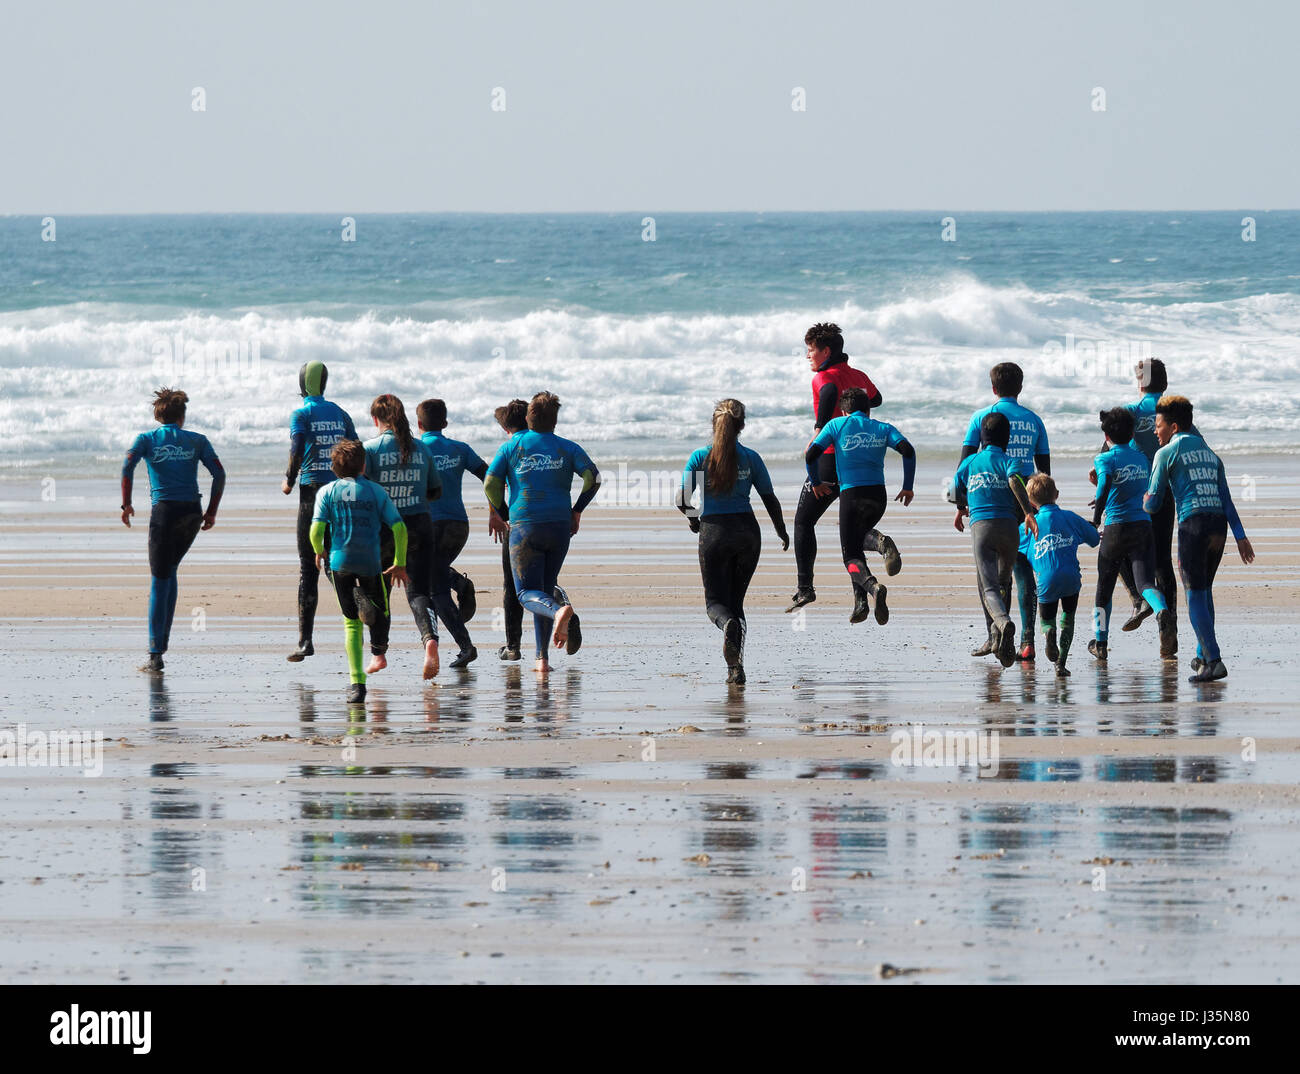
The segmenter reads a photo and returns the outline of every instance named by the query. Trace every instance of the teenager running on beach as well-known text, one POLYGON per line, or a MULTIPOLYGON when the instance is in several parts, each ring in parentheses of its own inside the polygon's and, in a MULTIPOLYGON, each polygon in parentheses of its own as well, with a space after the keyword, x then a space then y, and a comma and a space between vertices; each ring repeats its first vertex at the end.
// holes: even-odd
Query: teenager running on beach
POLYGON ((443 433, 447 425, 446 403, 440 399, 429 399, 417 405, 417 421, 423 443, 428 450, 441 483, 441 495, 429 504, 432 527, 432 598, 436 612, 461 650, 451 667, 463 667, 478 657, 464 623, 472 618, 476 609, 475 587, 468 577, 453 570, 451 565, 467 543, 469 530, 468 519, 462 496, 462 478, 467 471, 481 481, 486 477, 487 465, 468 444, 446 437, 443 433), (458 603, 451 601, 452 590, 457 593, 458 603))
POLYGON ((503 444, 490 464, 484 486, 487 500, 501 514, 509 515, 509 547, 516 592, 523 607, 533 612, 536 648, 536 672, 549 672, 548 644, 566 645, 574 613, 571 605, 563 604, 552 595, 572 537, 579 531, 581 514, 599 490, 600 473, 581 446, 554 434, 560 403, 557 395, 545 391, 533 396, 526 413, 528 430, 511 437, 503 444), (570 500, 573 476, 581 477, 584 487, 576 502, 570 500), (553 639, 547 637, 552 620, 554 628, 553 639), (509 507, 506 500, 507 482, 510 490, 509 507))
POLYGON ((727 683, 742 685, 746 682, 743 660, 746 624, 743 602, 759 560, 761 547, 760 529, 749 501, 751 489, 758 491, 784 549, 789 549, 789 535, 765 465, 758 453, 737 442, 745 423, 745 406, 733 398, 715 404, 712 445, 696 449, 686 461, 676 505, 687 516, 691 531, 699 534, 698 554, 705 595, 706 615, 723 633, 723 655, 728 668, 727 683), (701 493, 698 511, 691 505, 696 488, 701 493))
MULTIPOLYGON (((1036 472, 1050 474, 1050 451, 1045 427, 1038 415, 1019 404, 1018 398, 1023 386, 1023 371, 1015 363, 1001 363, 990 369, 990 381, 996 402, 972 415, 963 444, 961 456, 962 461, 980 450, 982 420, 991 413, 1002 414, 1009 421, 1010 437, 1005 453, 1017 463, 1021 477, 1026 480, 1036 472)), ((1019 659, 1029 661, 1034 659, 1033 639, 1037 600, 1033 571, 1024 555, 1017 552, 1014 573, 1021 617, 1022 643, 1019 659)), ((996 647, 985 603, 986 625, 990 627, 990 633, 984 644, 971 653, 976 656, 991 655, 996 647)))
MULTIPOLYGON (((434 532, 428 504, 441 495, 441 481, 427 448, 412 436, 403 404, 395 395, 383 394, 374 400, 369 411, 380 434, 365 443, 365 477, 383 487, 402 518, 408 538, 406 565, 408 574, 407 599, 424 647, 423 679, 433 679, 439 671, 438 636, 433 602, 434 532)), ((385 568, 395 564, 395 542, 389 530, 380 534, 382 558, 385 568)), ((388 665, 384 653, 375 653, 365 671, 372 675, 388 665)), ((451 666, 464 666, 471 658, 462 650, 451 666)))
POLYGON ((302 365, 299 374, 299 388, 304 404, 292 413, 290 425, 291 445, 282 492, 289 496, 296 481, 299 489, 297 544, 300 566, 298 597, 299 639, 297 648, 286 658, 291 662, 299 662, 313 654, 312 634, 318 602, 319 571, 310 538, 315 499, 319 490, 335 479, 330 464, 332 448, 340 439, 357 439, 352 419, 343 409, 323 398, 328 372, 324 363, 313 361, 302 365))
MULTIPOLYGON (((1020 553, 1019 524, 1025 515, 1034 515, 1026 494, 1020 464, 1005 451, 1012 433, 1008 416, 996 411, 985 415, 980 423, 981 450, 963 459, 953 480, 953 496, 958 508, 953 524, 959 532, 964 532, 963 515, 968 515, 971 521, 972 547, 993 651, 1004 668, 1015 662, 1015 626, 1009 615, 1012 576, 1020 553)), ((979 649, 971 655, 985 655, 979 649)))
POLYGON ((854 591, 855 605, 849 623, 861 623, 874 610, 876 621, 882 625, 888 622, 887 588, 872 575, 863 551, 867 537, 886 511, 888 500, 884 471, 885 450, 892 448, 903 457, 903 488, 894 499, 908 506, 912 502, 916 460, 914 448, 893 425, 871 419, 869 393, 858 387, 843 390, 839 399, 846 416, 831 419, 815 438, 805 454, 809 482, 819 481, 817 467, 825 452, 833 449, 840 490, 839 521, 842 557, 854 591))
MULTIPOLYGON (((499 660, 507 661, 520 661, 521 655, 523 608, 518 599, 510 557, 509 532, 509 500, 514 491, 508 488, 507 502, 500 512, 489 504, 489 533, 502 547, 502 561, 503 577, 502 602, 506 643, 498 651, 499 660)), ((494 417, 509 439, 527 430, 527 401, 517 399, 495 409, 494 417)), ((571 656, 580 650, 582 639, 580 616, 575 612, 570 620, 565 652, 571 656)), ((552 589, 552 596, 561 604, 570 604, 569 598, 563 588, 557 584, 552 589)))
MULTIPOLYGON (((1099 413, 1107 449, 1093 461, 1097 485, 1093 522, 1095 528, 1105 522, 1098 558, 1098 572, 1093 614, 1094 638, 1087 650, 1099 661, 1107 661, 1109 628, 1112 612, 1112 595, 1117 577, 1126 565, 1148 608, 1156 613, 1163 640, 1173 613, 1167 609, 1163 596, 1155 586, 1155 552, 1151 520, 1143 508, 1143 500, 1151 474, 1146 456, 1132 445, 1136 423, 1130 409, 1119 407, 1099 413)), ((1124 625, 1124 630, 1134 630, 1147 616, 1135 613, 1124 625)))
MULTIPOLYGON (((840 397, 848 388, 859 388, 867 393, 869 407, 880 407, 882 396, 865 372, 849 366, 841 330, 834 323, 817 323, 805 333, 808 364, 813 373, 812 386, 816 436, 832 419, 845 416, 840 397)), ((785 611, 792 612, 816 599, 813 581, 817 546, 815 525, 837 497, 839 489, 833 448, 828 448, 818 459, 815 481, 810 475, 802 487, 794 518, 794 541, 797 575, 797 591, 785 611)), ((867 535, 864 546, 866 550, 878 552, 885 557, 886 574, 893 576, 901 567, 901 559, 893 541, 873 528, 867 535)))
POLYGON ((328 567, 344 622, 345 644, 350 676, 346 701, 360 704, 366 697, 366 673, 362 667, 362 623, 369 627, 372 655, 382 659, 389 642, 390 611, 385 574, 393 585, 402 586, 408 581, 405 567, 407 552, 407 529, 387 492, 379 485, 362 477, 367 455, 361 442, 350 439, 338 442, 331 451, 331 467, 338 479, 323 488, 316 498, 310 537, 319 568, 328 567), (391 530, 395 563, 381 574, 381 532, 391 530))
POLYGON ((1039 472, 1029 479, 1025 490, 1033 510, 1021 527, 1020 552, 1028 558, 1035 575, 1039 616, 1044 634, 1046 656, 1055 666, 1057 677, 1070 676, 1066 665, 1074 634, 1076 614, 1082 582, 1077 550, 1080 542, 1095 548, 1101 540, 1095 526, 1079 515, 1056 506, 1059 493, 1053 478, 1039 472), (1059 641, 1056 622, 1058 602, 1061 610, 1059 641))
POLYGON ((126 527, 131 526, 134 471, 143 458, 150 480, 151 505, 148 539, 151 584, 148 615, 149 655, 142 671, 161 673, 164 668, 163 654, 167 651, 178 593, 177 569, 199 531, 213 528, 227 476, 208 438, 183 428, 188 397, 184 391, 164 388, 154 392, 153 411, 160 428, 138 435, 127 452, 121 474, 121 520, 126 527), (208 507, 203 512, 196 471, 200 462, 213 478, 208 507))
POLYGON ((1179 568, 1187 598, 1189 615, 1199 644, 1190 682, 1199 683, 1221 679, 1227 675, 1216 637, 1212 585, 1223 554, 1228 527, 1232 530, 1242 561, 1249 566, 1256 558, 1231 498, 1223 462, 1193 430, 1193 406, 1185 397, 1165 395, 1156 403, 1155 432, 1161 447, 1156 455, 1143 508, 1154 517, 1168 496, 1174 500, 1178 524, 1179 568))

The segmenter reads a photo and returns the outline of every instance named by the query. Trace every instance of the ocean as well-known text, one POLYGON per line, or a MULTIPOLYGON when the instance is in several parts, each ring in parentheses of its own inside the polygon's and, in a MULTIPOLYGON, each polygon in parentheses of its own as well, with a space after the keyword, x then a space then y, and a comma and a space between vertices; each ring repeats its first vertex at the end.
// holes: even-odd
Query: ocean
POLYGON ((1087 454, 1099 441, 1096 410, 1136 397, 1132 367, 1140 356, 1162 357, 1173 388, 1194 400, 1199 428, 1223 451, 1300 451, 1300 211, 1191 213, 949 213, 925 213, 786 213, 451 215, 355 215, 350 242, 342 214, 0 218, 0 472, 111 477, 133 435, 151 426, 150 392, 164 383, 191 394, 188 426, 211 436, 231 471, 269 475, 282 471, 300 364, 316 358, 330 366, 329 394, 367 428, 369 400, 391 390, 413 406, 428 396, 447 400, 452 434, 491 452, 500 439, 491 410, 511 398, 551 389, 562 397, 560 433, 585 444, 601 465, 629 460, 677 463, 707 438, 713 401, 733 395, 749 408, 744 440, 777 461, 795 461, 811 430, 811 397, 802 337, 814 320, 840 323, 852 362, 868 372, 885 396, 877 416, 896 425, 925 452, 955 453, 971 412, 991 400, 986 370, 997 361, 1017 361, 1027 372, 1022 401, 1044 415, 1056 453, 1087 454))

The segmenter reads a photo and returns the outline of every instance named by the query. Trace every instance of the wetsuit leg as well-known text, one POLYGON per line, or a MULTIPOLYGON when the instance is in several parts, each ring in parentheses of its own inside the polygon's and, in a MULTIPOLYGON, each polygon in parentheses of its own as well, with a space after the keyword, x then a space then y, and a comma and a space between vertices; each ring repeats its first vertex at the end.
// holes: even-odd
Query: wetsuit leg
POLYGON ((1076 614, 1080 593, 1064 595, 1061 599, 1061 612, 1058 642, 1058 655, 1057 666, 1063 667, 1067 659, 1074 635, 1076 614))
POLYGON ((357 587, 376 608, 375 620, 370 627, 371 653, 378 655, 385 654, 389 646, 391 620, 390 589, 386 579, 383 575, 357 577, 357 587))
MULTIPOLYGON (((1038 600, 1036 578, 1028 558, 1017 548, 1013 570, 1021 620, 1021 635, 1023 644, 1030 645, 1033 640, 1038 600)), ((1023 521, 1023 515, 1015 522, 1018 527, 1023 521)))
MULTIPOLYGON (((1162 507, 1151 519, 1154 548, 1155 586, 1163 596, 1167 609, 1176 613, 1177 580, 1172 551, 1173 534, 1176 523, 1176 511, 1172 496, 1166 496, 1162 507)), ((1177 615, 1169 615, 1167 619, 1167 631, 1162 633, 1162 652, 1172 656, 1177 650, 1177 615)))
MULTIPOLYGON (((300 572, 298 592, 299 643, 300 647, 312 641, 315 617, 318 605, 319 569, 316 564, 316 555, 310 540, 310 532, 318 488, 313 485, 299 485, 299 501, 296 532, 297 548, 300 564, 300 572)), ((325 554, 328 560, 330 549, 330 528, 327 526, 325 536, 325 554)))
POLYGON ((863 555, 867 539, 885 511, 887 493, 884 485, 855 487, 841 490, 839 515, 841 550, 843 561, 852 584, 870 593, 875 589, 876 581, 863 555))
POLYGON ((756 568, 761 548, 761 533, 752 512, 703 516, 701 520, 698 552, 707 616, 721 630, 731 618, 744 619, 743 601, 756 568))
POLYGON ((510 541, 508 537, 502 544, 503 587, 502 594, 506 647, 518 651, 521 645, 523 608, 518 599, 511 562, 510 541))
POLYGON ((1179 567, 1187 593, 1188 610, 1198 641, 1198 652, 1207 663, 1218 660, 1221 656, 1216 636, 1212 595, 1212 584, 1223 555, 1227 537, 1227 519, 1221 514, 1199 513, 1190 516, 1178 525, 1179 567))
POLYGON ((570 524, 566 522, 518 523, 511 527, 510 549, 516 589, 521 606, 533 613, 537 659, 545 659, 549 649, 551 621, 564 605, 554 599, 552 590, 570 542, 570 524))
POLYGON ((178 591, 176 574, 180 563, 196 537, 202 522, 202 510, 200 501, 159 501, 151 510, 148 537, 148 550, 151 578, 149 609, 149 652, 161 655, 167 651, 178 591))
POLYGON ((1010 518, 975 521, 971 526, 973 550, 981 586, 981 596, 987 616, 1002 631, 1010 621, 1009 609, 1011 582, 1018 551, 1018 526, 1010 518))
POLYGON ((468 536, 468 522, 451 519, 432 522, 432 557, 431 570, 433 607, 462 652, 472 644, 458 607, 452 599, 453 578, 456 573, 451 568, 451 562, 464 546, 468 536))
POLYGON ((805 479, 795 512, 793 541, 796 561, 798 584, 799 589, 812 588, 817 545, 815 526, 825 512, 839 495, 833 455, 824 454, 818 458, 818 472, 821 480, 833 486, 833 493, 820 499, 813 495, 811 483, 805 479))
POLYGON ((364 683, 366 679, 362 661, 363 627, 356 599, 357 576, 346 572, 333 572, 331 580, 344 622, 345 648, 349 666, 350 683, 364 683))
MULTIPOLYGON (((434 555, 433 522, 426 511, 402 516, 408 533, 407 565, 408 582, 406 586, 407 600, 423 644, 431 640, 438 641, 436 619, 433 614, 433 585, 434 555)), ((385 562, 385 567, 391 566, 391 551, 385 562)), ((391 543, 391 531, 385 531, 388 535, 391 543)))
POLYGON ((1113 603, 1113 592, 1124 557, 1120 544, 1121 525, 1112 523, 1105 527, 1098 550, 1097 573, 1093 615, 1095 639, 1100 643, 1107 644, 1113 603))

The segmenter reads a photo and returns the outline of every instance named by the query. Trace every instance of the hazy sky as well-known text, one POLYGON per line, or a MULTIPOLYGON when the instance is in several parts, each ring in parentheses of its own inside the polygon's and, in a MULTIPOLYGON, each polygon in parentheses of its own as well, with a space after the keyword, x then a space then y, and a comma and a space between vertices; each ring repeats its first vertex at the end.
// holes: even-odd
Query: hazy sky
POLYGON ((1266 209, 1299 207, 1300 5, 1255 3, 845 3, 798 0, 744 2, 375 2, 70 3, 10 0, 4 18, 7 49, 0 70, 0 213, 271 211, 301 212, 876 209, 1266 209), (205 88, 207 111, 192 111, 192 88, 205 88), (806 89, 806 112, 791 110, 794 87, 806 89), (491 110, 493 87, 505 88, 505 111, 491 110), (1105 88, 1106 112, 1093 111, 1093 87, 1105 88))

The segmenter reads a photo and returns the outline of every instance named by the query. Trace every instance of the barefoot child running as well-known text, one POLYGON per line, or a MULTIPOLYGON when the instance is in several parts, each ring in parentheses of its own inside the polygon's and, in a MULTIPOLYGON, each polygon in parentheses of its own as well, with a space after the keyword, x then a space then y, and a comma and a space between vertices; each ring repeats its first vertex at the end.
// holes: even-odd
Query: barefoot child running
POLYGON ((349 703, 363 703, 366 696, 366 673, 362 667, 362 623, 369 627, 372 654, 381 658, 388 648, 390 612, 385 575, 397 586, 406 585, 407 530, 393 502, 381 486, 362 477, 367 453, 357 440, 341 440, 332 448, 331 467, 337 479, 322 488, 316 497, 310 539, 317 556, 318 570, 328 566, 344 621, 345 645, 351 678, 346 697, 349 703), (394 565, 381 573, 380 536, 385 526, 391 530, 394 547, 394 565), (328 564, 326 556, 326 535, 329 539, 328 564))
POLYGON ((1081 516, 1057 507, 1058 490, 1054 481, 1048 474, 1036 473, 1029 480, 1025 491, 1035 514, 1027 517, 1021 528, 1020 552, 1026 557, 1034 572, 1038 599, 1038 613, 1044 635, 1046 655, 1055 666, 1057 677, 1070 676, 1066 665, 1074 634, 1075 619, 1082 582, 1077 550, 1080 542, 1095 548, 1101 539, 1094 526, 1081 516), (1056 617, 1058 602, 1060 606, 1060 630, 1058 639, 1056 617))
POLYGON ((149 656, 141 671, 160 673, 164 668, 163 654, 167 651, 178 591, 177 569, 200 530, 212 529, 224 489, 226 474, 209 441, 202 435, 183 429, 188 398, 184 391, 163 388, 154 393, 153 412, 161 428, 139 435, 127 452, 121 475, 121 520, 129 529, 134 510, 131 504, 135 469, 141 459, 145 460, 150 482, 152 507, 148 535, 148 550, 151 578, 148 619, 149 635, 149 656), (201 462, 213 478, 208 510, 203 512, 196 471, 201 462))
POLYGON ((888 621, 887 588, 874 577, 863 554, 869 537, 885 512, 888 501, 884 472, 885 451, 892 448, 903 457, 903 488, 895 498, 907 507, 912 501, 917 456, 912 446, 894 426, 870 418, 870 396, 862 388, 849 388, 841 393, 840 400, 846 416, 832 419, 815 438, 805 454, 809 482, 818 482, 817 466, 824 451, 833 447, 840 492, 839 522, 842 556, 856 599, 850 623, 864 622, 873 609, 877 623, 884 625, 888 621))

